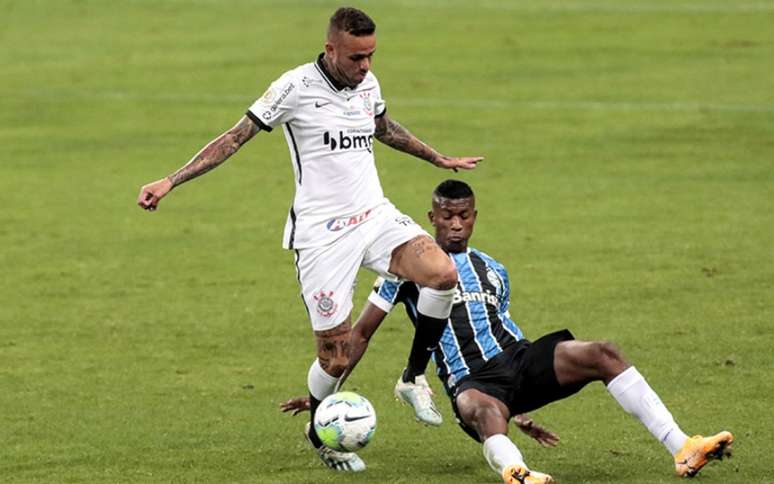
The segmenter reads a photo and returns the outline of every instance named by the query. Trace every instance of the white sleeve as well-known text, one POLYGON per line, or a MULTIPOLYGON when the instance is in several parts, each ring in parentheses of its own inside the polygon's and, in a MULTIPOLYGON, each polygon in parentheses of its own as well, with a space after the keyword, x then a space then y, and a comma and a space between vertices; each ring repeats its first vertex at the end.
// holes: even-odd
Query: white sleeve
POLYGON ((270 131, 276 126, 292 120, 297 105, 299 84, 290 71, 284 74, 278 79, 274 81, 264 94, 250 106, 247 112, 247 116, 263 130, 270 131))

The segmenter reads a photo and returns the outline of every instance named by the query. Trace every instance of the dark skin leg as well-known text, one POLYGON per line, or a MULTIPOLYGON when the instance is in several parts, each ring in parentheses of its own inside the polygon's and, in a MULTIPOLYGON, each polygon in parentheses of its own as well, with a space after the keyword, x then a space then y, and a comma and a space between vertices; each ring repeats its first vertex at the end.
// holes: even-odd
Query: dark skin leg
MULTIPOLYGON (((607 384, 624 370, 631 366, 612 343, 599 341, 592 342, 578 341, 563 341, 556 346, 554 357, 554 366, 558 382, 561 386, 600 381, 607 384)), ((506 405, 499 400, 475 389, 469 389, 457 396, 456 402, 460 415, 465 423, 479 434, 482 441, 493 435, 500 434, 507 434, 508 424, 511 414, 506 405)))
POLYGON ((457 396, 456 401, 457 407, 464 423, 475 430, 479 435, 482 442, 493 435, 500 434, 507 434, 510 412, 504 403, 499 400, 476 389, 468 389, 457 396))
POLYGON ((563 386, 596 381, 601 381, 606 385, 622 372, 631 366, 614 344, 603 341, 597 341, 589 342, 572 340, 574 341, 563 341, 556 346, 554 357, 554 367, 558 383, 563 386))

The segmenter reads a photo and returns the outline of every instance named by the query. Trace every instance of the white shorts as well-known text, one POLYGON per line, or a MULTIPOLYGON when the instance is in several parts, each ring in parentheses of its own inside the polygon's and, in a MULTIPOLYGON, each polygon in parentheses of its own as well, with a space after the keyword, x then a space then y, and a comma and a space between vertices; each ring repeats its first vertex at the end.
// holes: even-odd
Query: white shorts
POLYGON ((392 252, 398 246, 418 236, 430 235, 410 218, 402 213, 389 202, 375 208, 373 213, 357 227, 348 232, 331 244, 320 247, 297 249, 295 258, 298 279, 301 287, 301 294, 311 321, 313 330, 320 331, 331 329, 344 321, 349 315, 353 307, 353 295, 357 273, 360 267, 367 268, 388 280, 399 280, 389 270, 392 252))

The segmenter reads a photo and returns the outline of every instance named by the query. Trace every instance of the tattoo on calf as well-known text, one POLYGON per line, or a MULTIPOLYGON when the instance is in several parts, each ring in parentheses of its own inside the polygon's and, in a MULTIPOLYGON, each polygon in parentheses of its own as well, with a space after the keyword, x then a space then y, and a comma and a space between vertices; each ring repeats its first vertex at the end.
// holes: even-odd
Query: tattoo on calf
POLYGON ((348 339, 351 329, 351 325, 346 323, 341 324, 329 330, 315 331, 315 335, 320 339, 333 339, 340 336, 346 335, 348 339))
POLYGON ((326 372, 331 373, 335 366, 342 366, 347 364, 350 351, 350 340, 351 326, 348 324, 343 324, 329 330, 315 332, 317 339, 317 348, 318 358, 320 365, 326 372))

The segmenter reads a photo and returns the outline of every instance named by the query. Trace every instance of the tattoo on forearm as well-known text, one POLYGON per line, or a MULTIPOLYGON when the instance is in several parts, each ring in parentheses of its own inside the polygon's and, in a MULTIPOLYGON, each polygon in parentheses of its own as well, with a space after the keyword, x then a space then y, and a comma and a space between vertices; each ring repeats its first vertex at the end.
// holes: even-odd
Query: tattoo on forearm
POLYGON ((376 121, 375 137, 381 142, 393 148, 420 158, 433 163, 439 155, 435 150, 417 138, 405 128, 385 115, 376 121))
POLYGON ((168 177, 173 187, 199 176, 215 168, 224 162, 260 130, 248 117, 244 117, 235 126, 208 144, 184 166, 168 177))

